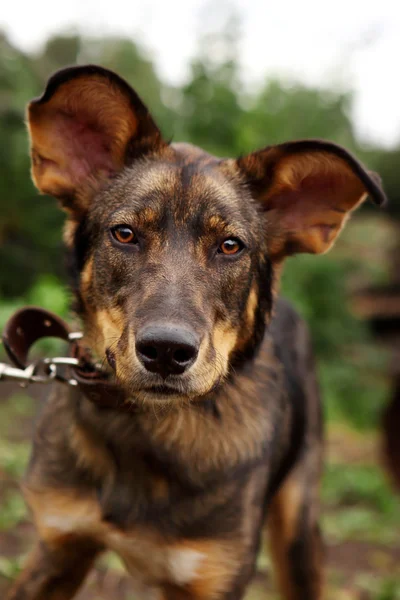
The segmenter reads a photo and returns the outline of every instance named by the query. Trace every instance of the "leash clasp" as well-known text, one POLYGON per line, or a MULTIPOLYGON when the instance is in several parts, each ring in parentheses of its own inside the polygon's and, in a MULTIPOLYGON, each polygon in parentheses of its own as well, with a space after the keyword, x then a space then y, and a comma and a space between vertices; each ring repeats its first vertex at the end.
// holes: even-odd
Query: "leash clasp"
POLYGON ((78 367, 80 363, 79 359, 71 357, 55 357, 49 358, 42 359, 41 363, 45 368, 46 373, 50 373, 46 382, 49 383, 55 379, 62 382, 72 386, 77 386, 78 382, 74 378, 66 377, 58 372, 58 367, 78 367))
POLYGON ((42 374, 39 374, 43 361, 37 361, 29 365, 24 369, 13 367, 5 363, 0 363, 0 380, 6 380, 19 381, 22 387, 26 387, 30 383, 48 383, 54 380, 57 374, 56 367, 51 364, 47 365, 46 372, 42 374))

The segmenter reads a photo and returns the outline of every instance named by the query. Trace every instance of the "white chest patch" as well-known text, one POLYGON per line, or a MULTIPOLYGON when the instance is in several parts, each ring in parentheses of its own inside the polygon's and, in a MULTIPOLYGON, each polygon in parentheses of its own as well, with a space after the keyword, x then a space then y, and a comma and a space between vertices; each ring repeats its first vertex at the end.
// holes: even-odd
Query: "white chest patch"
POLYGON ((196 579, 199 575, 198 571, 205 558, 205 554, 196 550, 186 549, 170 549, 168 552, 169 568, 171 580, 178 585, 185 585, 190 583, 196 579))

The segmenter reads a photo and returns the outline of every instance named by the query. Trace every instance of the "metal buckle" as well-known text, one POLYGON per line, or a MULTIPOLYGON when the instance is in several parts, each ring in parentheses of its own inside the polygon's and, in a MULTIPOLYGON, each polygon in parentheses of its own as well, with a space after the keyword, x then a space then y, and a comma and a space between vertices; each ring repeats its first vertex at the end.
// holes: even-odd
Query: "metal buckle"
POLYGON ((70 332, 68 335, 68 340, 70 341, 74 341, 79 340, 83 338, 83 333, 81 332, 70 332))
POLYGON ((43 365, 47 367, 47 370, 50 374, 53 370, 55 373, 54 378, 62 382, 72 386, 77 386, 78 382, 73 378, 66 377, 58 372, 57 367, 60 366, 75 367, 79 366, 79 361, 77 358, 69 357, 55 357, 51 358, 46 358, 42 360, 43 365))

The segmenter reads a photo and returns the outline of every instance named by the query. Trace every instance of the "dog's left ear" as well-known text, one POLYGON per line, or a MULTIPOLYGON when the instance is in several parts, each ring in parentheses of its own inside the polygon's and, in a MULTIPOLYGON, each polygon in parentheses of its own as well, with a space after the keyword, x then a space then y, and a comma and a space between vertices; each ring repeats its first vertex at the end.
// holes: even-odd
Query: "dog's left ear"
POLYGON ((299 252, 322 253, 330 249, 349 215, 369 195, 376 204, 382 205, 386 200, 377 175, 366 170, 354 157, 341 147, 329 142, 318 140, 304 140, 270 147, 238 159, 236 163, 249 187, 254 198, 261 202, 267 225, 267 240, 271 257, 278 260, 288 255, 299 252))
POLYGON ((114 73, 99 66, 88 65, 67 68, 58 72, 50 78, 43 95, 29 104, 27 112, 28 126, 31 140, 32 174, 34 182, 40 191, 59 198, 66 211, 78 214, 84 210, 88 195, 87 190, 95 190, 136 158, 167 145, 147 109, 136 93, 124 80, 114 73))

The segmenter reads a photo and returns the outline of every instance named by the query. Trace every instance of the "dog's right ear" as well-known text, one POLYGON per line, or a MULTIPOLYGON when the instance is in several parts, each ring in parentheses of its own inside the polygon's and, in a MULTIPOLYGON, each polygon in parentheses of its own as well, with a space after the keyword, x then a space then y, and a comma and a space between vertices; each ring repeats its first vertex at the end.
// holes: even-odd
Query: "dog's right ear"
POLYGON ((126 82, 114 73, 101 67, 89 65, 63 69, 51 77, 43 95, 28 105, 27 117, 31 143, 32 175, 35 184, 40 191, 60 199, 65 209, 74 213, 80 213, 86 209, 89 195, 137 157, 156 151, 166 144, 148 111, 138 96, 126 82))

